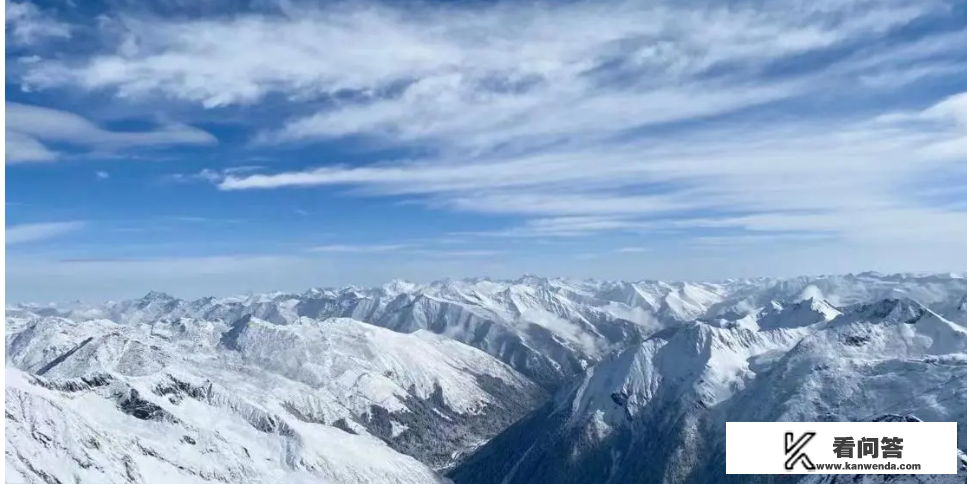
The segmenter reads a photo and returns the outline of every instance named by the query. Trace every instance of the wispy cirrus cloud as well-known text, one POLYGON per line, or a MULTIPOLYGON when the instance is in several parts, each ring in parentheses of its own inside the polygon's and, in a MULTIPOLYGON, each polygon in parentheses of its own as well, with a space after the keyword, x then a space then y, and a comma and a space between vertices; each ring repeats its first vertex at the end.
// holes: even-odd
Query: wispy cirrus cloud
POLYGON ((334 244, 309 247, 306 252, 318 254, 324 256, 328 254, 362 255, 373 254, 391 254, 432 259, 441 258, 475 258, 499 255, 506 252, 500 250, 471 248, 454 250, 436 248, 429 244, 409 243, 411 244, 334 244))
POLYGON ((647 226, 642 222, 633 218, 617 216, 567 216, 532 218, 528 219, 521 225, 498 230, 459 232, 452 234, 458 236, 491 237, 520 238, 552 238, 590 236, 606 232, 644 230, 647 226))
MULTIPOLYGON (((329 100, 321 110, 298 117, 262 134, 262 141, 281 142, 364 134, 400 141, 424 140, 442 144, 483 149, 502 142, 531 144, 553 139, 598 136, 634 127, 710 116, 784 98, 821 87, 809 76, 771 78, 759 75, 785 59, 873 39, 917 19, 944 14, 950 2, 853 0, 823 4, 800 2, 779 6, 748 2, 713 4, 700 8, 675 2, 574 2, 563 4, 499 4, 483 7, 449 6, 398 8, 378 3, 313 6, 295 3, 275 13, 253 12, 226 17, 170 20, 119 15, 103 22, 105 49, 66 59, 41 59, 28 65, 20 80, 32 88, 71 86, 93 90, 112 89, 125 99, 159 96, 215 107, 254 104, 277 92, 296 100, 329 100)), ((827 70, 825 85, 865 73, 843 66, 827 70)), ((878 66, 897 68, 896 57, 878 66)), ((908 62, 923 62, 924 49, 908 62)))
POLYGON ((172 145, 200 145, 213 144, 218 141, 209 133, 183 124, 171 124, 152 131, 130 132, 113 131, 102 129, 92 122, 78 115, 60 110, 12 102, 5 102, 6 124, 6 164, 52 161, 58 158, 59 154, 45 146, 43 142, 65 143, 96 150, 119 150, 141 147, 172 145))
POLYGON ((266 145, 364 135, 403 145, 430 146, 430 155, 402 162, 322 167, 298 171, 249 174, 207 170, 183 178, 211 181, 223 190, 269 189, 298 186, 347 187, 362 196, 411 196, 435 208, 525 217, 523 224, 490 233, 514 236, 584 235, 610 231, 653 231, 702 227, 695 214, 719 213, 720 228, 770 230, 770 215, 788 221, 784 230, 828 231, 847 237, 890 231, 851 220, 888 220, 891 214, 910 223, 930 218, 959 223, 961 214, 916 205, 899 190, 902 184, 926 171, 947 169, 962 152, 963 136, 954 118, 936 117, 932 123, 878 119, 878 114, 928 116, 956 97, 926 109, 888 108, 804 116, 744 116, 733 124, 706 122, 781 103, 828 101, 838 92, 888 94, 909 84, 946 75, 965 61, 945 47, 966 34, 958 28, 892 36, 912 24, 948 16, 953 2, 928 0, 916 2, 855 0, 841 2, 801 2, 772 6, 750 1, 701 7, 672 2, 626 2, 396 8, 381 4, 316 7, 296 3, 277 12, 172 20, 118 16, 111 25, 111 47, 83 55, 30 63, 21 80, 35 89, 66 86, 113 91, 128 100, 161 96, 211 108, 254 105, 277 93, 313 107, 263 131, 256 138, 266 145))
POLYGON ((711 213, 728 212, 716 219, 716 227, 755 230, 795 230, 832 232, 845 236, 873 237, 894 232, 893 227, 921 226, 918 234, 951 235, 947 227, 964 227, 965 213, 917 205, 912 196, 919 191, 937 190, 935 185, 907 186, 919 174, 953 169, 967 157, 967 133, 961 120, 964 96, 959 94, 923 109, 879 115, 863 121, 773 122, 754 131, 732 127, 681 134, 662 140, 649 140, 467 161, 452 159, 356 168, 326 168, 303 172, 228 177, 218 185, 224 190, 267 189, 291 186, 328 185, 356 187, 367 195, 407 195, 423 197, 428 204, 466 211, 536 216, 520 227, 497 231, 494 235, 573 235, 609 231, 641 231, 712 226, 703 222, 711 213))
POLYGON ((307 249, 308 252, 323 253, 378 253, 393 252, 410 247, 406 245, 396 244, 377 245, 369 244, 359 244, 355 245, 341 244, 325 245, 315 246, 307 249))
POLYGON ((9 246, 45 240, 61 236, 82 229, 88 225, 86 221, 67 221, 65 222, 57 222, 41 223, 23 224, 11 226, 5 228, 5 245, 9 246))
POLYGON ((71 35, 70 25, 57 20, 31 3, 5 0, 5 27, 7 40, 12 40, 17 44, 32 44, 47 39, 68 39, 71 35))
MULTIPOLYGON (((967 37, 962 25, 923 29, 930 22, 943 24, 956 6, 954 0, 851 0, 770 3, 743 1, 702 4, 675 2, 582 2, 398 8, 382 4, 344 4, 321 7, 295 3, 271 13, 249 12, 211 18, 145 18, 121 14, 108 21, 102 45, 91 51, 24 64, 19 80, 32 89, 70 88, 111 92, 128 101, 166 99, 211 109, 251 107, 263 102, 286 102, 287 116, 262 125, 254 137, 260 147, 358 137, 421 150, 409 160, 361 164, 348 158, 344 164, 246 173, 206 170, 184 178, 207 181, 226 191, 308 187, 348 189, 355 196, 408 198, 438 209, 514 217, 512 225, 475 235, 542 237, 593 235, 605 232, 739 232, 726 235, 700 235, 752 241, 741 232, 770 232, 784 240, 808 240, 808 234, 826 234, 835 239, 877 244, 887 239, 912 243, 963 236, 964 212, 923 203, 916 193, 938 188, 921 182, 926 176, 954 169, 967 157, 962 100, 954 91, 907 97, 902 93, 917 83, 942 79, 967 65, 967 54, 949 48, 967 37)), ((960 182, 942 178, 945 189, 960 182)))
POLYGON ((222 181, 226 175, 222 171, 206 168, 197 172, 191 173, 174 173, 166 175, 161 178, 162 181, 180 183, 203 182, 217 183, 222 181))
POLYGON ((39 141, 31 136, 8 129, 5 130, 5 158, 7 164, 14 163, 41 162, 51 161, 57 158, 57 154, 45 146, 39 141))
POLYGON ((622 247, 615 250, 615 252, 624 254, 628 254, 643 253, 652 251, 653 249, 646 247, 622 247))
POLYGON ((506 251, 496 250, 438 250, 421 249, 408 251, 408 253, 415 255, 424 256, 431 258, 467 258, 490 257, 506 254, 506 251))
POLYGON ((191 182, 200 182, 219 183, 229 176, 240 176, 247 173, 263 170, 266 167, 259 165, 242 165, 217 170, 209 168, 205 168, 197 172, 191 173, 175 173, 164 176, 163 180, 167 181, 188 183, 191 182))

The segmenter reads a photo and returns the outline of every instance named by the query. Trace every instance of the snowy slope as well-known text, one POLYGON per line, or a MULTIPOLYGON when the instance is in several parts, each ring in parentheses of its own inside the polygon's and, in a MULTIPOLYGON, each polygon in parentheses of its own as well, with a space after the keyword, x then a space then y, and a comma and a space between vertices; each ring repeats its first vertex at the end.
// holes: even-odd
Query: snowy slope
MULTIPOLYGON (((239 470, 237 448, 215 448, 219 466, 201 468, 198 446, 176 447, 188 457, 174 459, 162 445, 156 455, 196 473, 234 482, 318 479, 339 482, 408 482, 369 462, 356 473, 349 457, 306 444, 298 436, 311 435, 338 447, 344 435, 404 463, 422 462, 410 477, 435 468, 466 482, 526 482, 550 479, 559 482, 696 482, 721 473, 720 438, 726 420, 857 419, 859 408, 914 414, 926 420, 963 418, 960 385, 920 398, 909 398, 966 370, 967 279, 953 275, 887 275, 866 273, 854 275, 696 282, 563 280, 528 276, 512 281, 475 279, 417 284, 398 280, 378 288, 345 288, 184 300, 157 291, 135 300, 102 303, 22 304, 6 306, 6 363, 52 383, 9 385, 7 399, 30 399, 29 407, 45 408, 47 400, 62 410, 49 420, 112 435, 120 444, 105 451, 112 462, 89 467, 107 475, 126 476, 126 453, 137 447, 117 424, 138 425, 131 413, 157 415, 175 433, 190 427, 261 440, 252 446, 273 463, 239 470), (104 411, 104 418, 78 412, 61 400, 78 401, 79 394, 104 411), (546 405, 544 390, 556 391, 546 405)), ((41 444, 20 469, 46 472, 75 467, 77 448, 54 452, 41 444)), ((151 417, 139 424, 148 428, 160 425, 151 417)))
POLYGON ((364 483, 383 482, 422 484, 442 481, 431 470, 414 459, 399 454, 374 437, 353 434, 337 428, 269 414, 253 403, 249 414, 245 414, 246 399, 219 401, 189 398, 182 401, 165 397, 142 381, 104 376, 89 379, 51 380, 7 368, 5 395, 6 415, 5 424, 7 483, 100 482, 110 483, 228 482, 239 483, 288 482, 364 483))
MULTIPOLYGON (((958 449, 957 453, 958 467, 958 474, 954 475, 877 475, 873 474, 861 475, 822 475, 810 476, 802 480, 801 484, 929 484, 963 484, 967 478, 967 454, 958 449)), ((901 416, 893 414, 886 414, 872 420, 877 421, 888 421, 893 422, 898 421, 917 422, 923 420, 910 416, 901 416)))
POLYGON ((757 279, 732 281, 729 287, 729 297, 709 310, 714 313, 720 313, 733 308, 757 308, 766 306, 771 300, 787 302, 810 299, 825 300, 835 307, 841 307, 887 299, 910 299, 915 300, 948 319, 967 324, 967 313, 957 310, 958 302, 967 297, 967 278, 957 274, 881 274, 873 272, 867 273, 811 277, 805 276, 787 279, 757 279))
POLYGON ((403 334, 345 318, 322 321, 303 319, 288 325, 278 325, 251 318, 241 318, 220 338, 230 357, 238 356, 241 362, 317 388, 326 388, 373 433, 386 439, 398 449, 437 467, 449 464, 454 454, 491 437, 545 399, 545 392, 503 363, 480 351, 444 337, 424 331, 403 334))
POLYGON ((866 273, 855 275, 804 277, 788 279, 739 279, 716 282, 608 281, 579 281, 528 276, 510 282, 485 279, 449 280, 423 284, 395 281, 378 288, 313 289, 301 294, 279 293, 186 301, 161 293, 151 293, 140 299, 103 304, 25 305, 8 307, 7 316, 28 314, 57 315, 76 320, 105 319, 128 324, 151 322, 163 317, 230 322, 249 315, 274 323, 293 323, 301 317, 320 319, 346 317, 405 333, 426 329, 488 352, 546 388, 554 389, 610 354, 640 342, 658 330, 696 319, 726 325, 736 325, 764 310, 810 300, 825 301, 832 307, 822 310, 833 311, 838 307, 888 298, 912 298, 952 321, 967 325, 967 279, 953 275, 886 275, 866 273))
MULTIPOLYGON (((911 300, 890 300, 844 308, 842 314, 826 310, 826 305, 814 299, 771 311, 761 311, 755 320, 729 327, 697 321, 661 333, 592 368, 547 404, 488 443, 449 475, 458 483, 524 483, 538 479, 564 483, 595 482, 599 483, 722 482, 724 478, 724 422, 729 421, 801 421, 866 419, 887 412, 911 413, 930 421, 963 420, 967 394, 967 380, 952 378, 967 373, 967 330, 911 300), (950 381, 940 392, 923 393, 950 381)), ((959 446, 967 447, 967 433, 961 431, 959 446)), ((746 475, 734 482, 750 482, 746 475)))
POLYGON ((291 325, 277 325, 246 316, 230 324, 188 319, 158 320, 148 324, 121 324, 106 320, 76 321, 53 317, 6 319, 6 364, 45 378, 66 379, 104 375, 131 385, 140 385, 142 395, 157 394, 196 404, 183 393, 217 408, 228 408, 247 419, 259 414, 270 420, 322 425, 340 435, 348 432, 380 438, 397 451, 410 455, 433 467, 444 467, 461 454, 500 431, 544 399, 544 392, 505 364, 476 349, 428 332, 402 334, 347 319, 319 321, 302 318, 291 325))

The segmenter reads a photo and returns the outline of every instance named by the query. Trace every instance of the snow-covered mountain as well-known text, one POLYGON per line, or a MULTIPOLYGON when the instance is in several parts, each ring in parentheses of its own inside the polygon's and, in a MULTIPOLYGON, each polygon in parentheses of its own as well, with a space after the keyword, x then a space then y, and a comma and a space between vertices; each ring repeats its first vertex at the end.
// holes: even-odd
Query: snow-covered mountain
MULTIPOLYGON (((345 434, 354 436, 346 445, 363 438, 359 455, 366 456, 365 445, 379 447, 373 454, 398 452, 417 458, 424 476, 434 472, 421 466, 444 467, 462 454, 484 442, 544 400, 545 394, 538 386, 488 354, 441 336, 421 330, 407 335, 348 319, 312 320, 302 318, 288 325, 278 325, 247 316, 229 324, 181 318, 122 324, 107 320, 75 321, 46 315, 38 318, 6 318, 6 364, 37 376, 49 391, 37 393, 35 384, 18 386, 17 391, 40 395, 69 416, 72 405, 96 405, 105 412, 105 431, 122 433, 141 407, 154 416, 142 420, 161 421, 193 439, 190 429, 201 428, 213 432, 260 432, 280 435, 266 451, 265 458, 309 479, 327 478, 337 482, 353 482, 351 462, 344 465, 351 475, 345 478, 314 454, 300 454, 306 435, 323 436, 334 446, 345 434), (105 383, 90 386, 87 380, 105 383)), ((366 482, 422 482, 407 478, 409 471, 399 475, 360 472, 366 482)), ((203 461, 208 450, 188 446, 178 451, 203 461)), ((249 468, 244 478, 261 483, 271 475, 249 468)), ((21 468, 44 467, 25 454, 21 468)), ((238 483, 230 470, 214 474, 238 483)), ((29 405, 48 405, 31 397, 29 405)), ((187 477, 203 470, 185 471, 187 477)))
POLYGON ((417 484, 444 482, 429 468, 410 457, 402 455, 360 429, 324 425, 286 417, 244 397, 198 381, 198 385, 182 380, 152 380, 117 378, 108 374, 72 379, 46 379, 8 368, 6 372, 5 403, 6 483, 196 483, 224 482, 241 483, 287 482, 304 483, 368 483, 383 482, 417 484))
MULTIPOLYGON (((967 471, 967 454, 957 449, 958 474, 944 475, 879 475, 875 474, 859 475, 818 475, 810 476, 802 480, 800 484, 940 484, 964 484, 967 471)), ((919 422, 923 420, 912 416, 903 416, 892 414, 886 414, 873 419, 873 421, 902 422, 919 422)))
POLYGON ((7 305, 5 343, 8 369, 8 443, 19 451, 6 457, 24 482, 71 482, 75 475, 98 482, 219 480, 225 482, 439 482, 445 473, 459 484, 491 482, 720 482, 725 420, 843 420, 888 413, 914 414, 925 420, 964 419, 963 374, 967 374, 967 279, 957 275, 863 275, 693 282, 601 282, 525 277, 510 282, 478 279, 420 284, 396 281, 379 288, 313 289, 300 294, 280 293, 185 300, 155 291, 133 301, 7 305), (919 394, 940 384, 944 391, 919 394))
MULTIPOLYGON (((827 311, 824 303, 792 304, 776 312, 763 312, 757 322, 724 327, 697 321, 666 330, 594 367, 556 395, 553 400, 488 443, 450 475, 458 483, 509 483, 542 481, 568 483, 697 483, 730 481, 724 474, 724 425, 726 421, 840 421, 869 419, 888 411, 914 414, 927 421, 964 420, 967 394, 967 330, 911 300, 890 299, 843 308, 842 313, 827 311), (817 316, 810 321, 802 316, 810 312, 817 316)), ((957 445, 967 446, 967 429, 961 429, 957 445)), ((748 476, 730 476, 734 482, 751 482, 748 476)), ((758 481, 771 482, 767 476, 758 481)))
POLYGON ((405 333, 423 329, 465 343, 497 357, 546 389, 553 390, 603 357, 644 340, 657 330, 697 319, 735 321, 768 308, 814 299, 835 307, 890 298, 912 298, 951 320, 967 321, 963 302, 967 296, 967 279, 959 275, 885 275, 865 273, 857 275, 806 277, 787 279, 742 279, 717 282, 607 281, 579 281, 526 276, 514 281, 495 281, 487 279, 449 280, 423 284, 395 281, 378 288, 313 289, 301 294, 278 293, 222 298, 209 297, 188 301, 155 291, 140 299, 103 304, 33 305, 8 306, 7 314, 57 315, 75 320, 106 319, 127 324, 182 317, 212 321, 233 321, 248 315, 282 325, 304 317, 315 319, 346 317, 405 333))

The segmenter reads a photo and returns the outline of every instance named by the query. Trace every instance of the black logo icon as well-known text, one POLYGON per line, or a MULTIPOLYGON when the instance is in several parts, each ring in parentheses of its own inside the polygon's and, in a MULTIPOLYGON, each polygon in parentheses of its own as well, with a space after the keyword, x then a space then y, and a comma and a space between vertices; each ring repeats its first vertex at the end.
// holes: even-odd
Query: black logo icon
POLYGON ((787 457, 785 464, 785 469, 790 471, 794 469, 797 463, 801 462, 803 467, 807 470, 812 471, 816 469, 815 465, 811 461, 808 456, 803 450, 806 445, 815 437, 816 432, 804 432, 797 440, 792 432, 785 432, 785 453, 787 457))

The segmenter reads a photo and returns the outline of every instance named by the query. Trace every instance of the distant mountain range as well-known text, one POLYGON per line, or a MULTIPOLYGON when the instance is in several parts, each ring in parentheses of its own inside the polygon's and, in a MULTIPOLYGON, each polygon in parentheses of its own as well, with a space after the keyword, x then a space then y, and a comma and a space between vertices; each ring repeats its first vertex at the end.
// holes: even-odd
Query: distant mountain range
MULTIPOLYGON (((855 275, 699 282, 576 281, 528 276, 512 281, 477 279, 419 284, 397 281, 378 288, 313 289, 305 292, 184 300, 155 291, 137 300, 91 304, 16 304, 6 306, 7 464, 23 482, 346 482, 566 483, 751 482, 724 473, 724 421, 860 420, 907 413, 923 420, 965 421, 967 391, 967 279, 959 275, 855 275)), ((961 429, 958 446, 967 449, 967 430, 961 429)))

